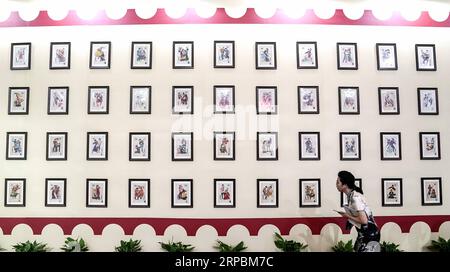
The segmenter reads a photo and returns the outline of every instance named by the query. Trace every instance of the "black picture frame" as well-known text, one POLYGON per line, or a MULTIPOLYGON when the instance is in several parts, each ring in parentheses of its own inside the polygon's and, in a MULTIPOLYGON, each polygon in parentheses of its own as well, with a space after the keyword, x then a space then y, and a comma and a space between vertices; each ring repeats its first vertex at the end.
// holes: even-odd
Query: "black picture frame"
POLYGON ((151 183, 150 179, 128 179, 128 208, 150 208, 151 197, 150 193, 151 191, 150 187, 151 183))
POLYGON ((50 48, 49 69, 51 70, 55 70, 70 69, 71 65, 71 42, 51 42, 50 44, 50 48))
POLYGON ((401 178, 382 178, 381 181, 382 207, 399 207, 403 206, 403 179, 401 178))
POLYGON ((376 43, 377 68, 377 70, 382 71, 389 71, 398 70, 397 52, 396 45, 395 43, 376 43))
POLYGON ((88 89, 88 102, 87 113, 90 114, 109 114, 109 107, 110 101, 109 90, 109 86, 89 86, 88 89), (99 96, 96 95, 98 94, 99 96))
POLYGON ((91 208, 107 208, 108 202, 108 179, 87 178, 86 181, 86 207, 91 208), (100 194, 100 196, 98 196, 99 194, 95 195, 93 195, 93 190, 90 190, 93 184, 94 185, 96 184, 94 183, 102 184, 103 182, 103 190, 97 190, 100 194), (91 202, 94 200, 98 200, 95 198, 101 198, 101 194, 102 195, 104 196, 99 203, 91 202))
POLYGON ((420 160, 440 160, 441 158, 440 136, 440 132, 419 132, 420 150, 420 160))
POLYGON ((93 41, 91 42, 90 43, 90 51, 89 68, 92 69, 110 69, 111 65, 111 42, 109 41, 93 41), (104 51, 106 48, 107 52, 104 51))
POLYGON ((257 179, 257 208, 278 208, 279 204, 279 180, 277 179, 257 179), (274 201, 266 200, 272 198, 272 195, 274 199, 275 197, 274 201), (268 188, 265 192, 264 188, 268 188), (272 186, 274 187, 269 187, 272 186))
MULTIPOLYGON (((172 145, 171 143, 172 151, 172 161, 193 161, 194 159, 194 151, 193 132, 172 132, 172 145), (187 137, 188 139, 186 145, 187 146, 183 146, 183 142, 182 141, 182 146, 179 147, 183 149, 182 151, 177 147, 175 147, 177 141, 175 138, 177 137, 187 137), (175 152, 176 150, 180 151, 182 155, 182 156, 176 154, 175 152), (184 156, 184 152, 186 153, 184 156)), ((181 141, 184 139, 180 139, 181 141)))
POLYGON ((233 85, 214 85, 213 88, 213 98, 214 110, 214 114, 234 114, 235 112, 235 86, 233 85), (222 92, 226 92, 228 93, 224 96, 222 95, 221 90, 225 90, 222 92), (231 96, 231 99, 229 99, 229 96, 231 96))
POLYGON ((316 208, 321 207, 321 182, 320 178, 316 178, 312 179, 299 179, 299 207, 304 208, 316 208))
MULTIPOLYGON (((340 195, 340 206, 343 207, 347 205, 348 205, 347 195, 343 192, 341 192, 340 195)), ((360 188, 362 189, 362 179, 360 178, 355 178, 355 185, 360 188)))
POLYGON ((267 161, 278 160, 278 132, 257 132, 257 143, 256 141, 257 149, 257 160, 260 161, 267 161), (265 142, 266 140, 261 141, 261 139, 265 136, 270 136, 275 138, 269 138, 270 142, 269 143, 265 142), (271 144, 272 146, 271 139, 275 139, 275 143, 274 148, 275 150, 272 149, 271 144), (267 155, 262 155, 265 153, 271 153, 267 155))
POLYGON ((46 160, 49 161, 59 161, 63 160, 63 161, 67 160, 67 153, 68 133, 66 132, 47 132, 46 137, 46 160))
POLYGON ((54 86, 48 88, 47 111, 48 116, 49 115, 68 115, 69 111, 69 87, 65 86, 53 87, 54 86))
POLYGON ((228 179, 222 178, 220 179, 214 179, 214 189, 213 193, 214 199, 214 208, 235 208, 236 206, 236 180, 234 179, 228 179), (231 185, 226 187, 225 189, 225 184, 231 185))
MULTIPOLYGON (((151 114, 152 102, 152 87, 150 86, 130 86, 130 106, 129 113, 132 114, 151 114), (141 98, 141 96, 142 95, 145 97, 141 98), (137 92, 141 92, 140 94, 137 92)), ((141 68, 136 68, 139 69, 141 68)))
POLYGON ((152 52, 153 46, 151 41, 133 41, 131 44, 131 54, 130 69, 152 69, 152 52))
POLYGON ((151 133, 149 132, 130 132, 129 135, 129 161, 150 161, 151 159, 151 133), (142 136, 144 139, 141 138, 137 139, 132 138, 135 136, 142 136), (137 153, 144 153, 141 155, 134 155, 137 153), (135 146, 136 141, 135 140, 139 141, 138 142, 135 146))
POLYGON ((401 145, 402 147, 401 138, 401 133, 399 132, 380 132, 380 159, 383 160, 401 160, 402 158, 402 150, 401 145))
POLYGON ((224 131, 222 132, 215 132, 217 131, 213 132, 214 137, 213 142, 213 159, 216 160, 235 160, 236 153, 235 146, 236 139, 235 134, 235 132, 224 131), (226 138, 222 138, 222 142, 221 144, 218 140, 217 142, 218 135, 219 136, 228 135, 230 136, 226 138), (230 145, 229 143, 229 137, 232 137, 230 145), (221 153, 227 153, 225 154, 221 155, 221 153), (232 153, 230 154, 226 154, 228 153, 232 153))
POLYGON ((443 204, 442 197, 442 178, 440 177, 422 177, 421 180, 421 205, 424 206, 439 206, 443 204), (437 190, 438 192, 435 191, 437 190))
POLYGON ((439 115, 439 105, 438 92, 438 88, 430 88, 420 87, 422 88, 417 88, 418 102, 418 114, 421 115, 439 115))
POLYGON ((46 178, 45 181, 45 206, 48 207, 66 207, 67 189, 67 179, 65 178, 46 178), (59 201, 51 200, 55 198, 58 199, 59 195, 62 199, 59 201), (62 189, 59 187, 63 187, 62 189))
POLYGON ((108 160, 108 132, 87 132, 87 149, 86 158, 88 161, 95 160, 108 160), (92 146, 92 154, 91 151, 91 137, 95 137, 95 135, 100 136, 104 139, 104 143, 99 137, 100 141, 96 140, 98 139, 93 138, 92 146), (100 154, 94 154, 93 152, 98 153, 100 152, 100 154))
POLYGON ((26 160, 27 158, 27 151, 28 147, 27 143, 28 133, 26 132, 7 132, 6 139, 6 160, 26 160))
POLYGON ((11 115, 28 115, 29 113, 30 95, 30 88, 28 87, 9 87, 8 94, 8 114, 11 115))
POLYGON ((338 87, 339 110, 339 114, 342 115, 359 115, 360 113, 360 102, 359 87, 350 86, 342 86, 338 87), (349 96, 344 95, 344 92, 351 92, 349 91, 353 91, 356 97, 357 98, 351 98, 353 97, 349 96), (356 103, 356 107, 352 104, 352 103, 356 103))
POLYGON ((173 43, 172 60, 173 60, 172 65, 173 63, 172 68, 175 69, 193 69, 194 67, 194 42, 192 41, 174 41, 173 43), (183 49, 182 46, 186 46, 183 49))
POLYGON ((24 43, 11 43, 10 64, 10 70, 31 70, 31 53, 32 45, 29 41, 24 43))
POLYGON ((344 42, 340 42, 336 44, 337 50, 337 69, 340 70, 358 70, 358 58, 357 43, 344 42), (348 51, 351 50, 353 51, 348 51))
POLYGON ((7 207, 25 207, 26 205, 26 179, 24 178, 7 178, 5 179, 4 202, 4 206, 7 207), (12 187, 10 192, 9 188, 10 183, 14 182, 15 180, 20 187, 21 184, 23 188, 17 187, 13 184, 12 183, 13 189, 12 187), (15 202, 14 203, 13 199, 9 199, 9 197, 13 198, 20 197, 20 193, 23 197, 15 202))
POLYGON ((226 41, 216 41, 218 40, 214 41, 214 61, 213 59, 214 64, 214 68, 235 68, 235 41, 228 40, 226 41), (228 58, 228 61, 224 60, 228 58))
POLYGON ((378 90, 378 94, 379 114, 382 115, 399 115, 400 113, 400 103, 399 88, 397 87, 379 87, 378 90), (393 93, 393 97, 389 97, 391 93, 391 96, 393 93))
POLYGON ((278 112, 277 90, 277 86, 256 86, 256 112, 258 115, 263 114, 272 115, 276 115, 278 112), (269 98, 270 96, 270 101, 264 101, 266 100, 265 95, 267 94, 269 98), (268 103, 270 103, 268 105, 264 105, 268 103))
POLYGON ((361 160, 361 133, 359 132, 341 132, 339 133, 340 147, 340 160, 343 161, 349 160, 350 161, 357 161, 361 160), (356 137, 357 141, 351 140, 351 142, 346 141, 345 142, 343 138, 347 136, 351 136, 354 140, 354 137, 356 137), (345 153, 351 153, 349 154, 345 155, 347 154, 345 153), (353 149, 357 148, 357 150, 353 149), (346 144, 348 143, 349 145, 346 144), (345 143, 345 148, 344 146, 345 143))
POLYGON ((299 114, 320 114, 320 109, 319 90, 319 86, 297 86, 298 113, 299 114))
POLYGON ((276 70, 277 68, 277 61, 276 42, 255 42, 255 61, 256 69, 259 70, 276 70))
POLYGON ((297 69, 318 69, 318 61, 317 42, 313 41, 298 41, 296 42, 297 64, 297 69))
POLYGON ((299 160, 320 160, 321 156, 320 145, 320 132, 302 131, 298 133, 299 155, 299 160), (316 138, 315 139, 315 140, 311 138, 312 137, 316 138), (310 134, 309 138, 305 138, 309 136, 310 134))
POLYGON ((172 89, 172 114, 194 114, 194 86, 173 86, 172 89), (184 101, 187 100, 186 102, 184 101))
MULTIPOLYGON (((171 207, 174 208, 193 208, 194 195, 193 194, 194 190, 193 189, 193 179, 172 179, 171 182, 171 207), (178 183, 178 187, 180 190, 180 185, 184 184, 188 186, 189 188, 183 192, 179 190, 177 196, 175 196, 175 192, 177 192, 175 189, 178 183), (186 197, 187 200, 186 203, 177 203, 177 199, 180 198, 184 200, 183 197, 186 197)), ((185 190, 184 186, 182 189, 185 190)))
POLYGON ((437 69, 435 44, 415 44, 416 69, 416 71, 436 71, 437 69), (431 54, 428 50, 432 50, 431 54), (422 54, 419 54, 419 50, 420 52, 422 54))

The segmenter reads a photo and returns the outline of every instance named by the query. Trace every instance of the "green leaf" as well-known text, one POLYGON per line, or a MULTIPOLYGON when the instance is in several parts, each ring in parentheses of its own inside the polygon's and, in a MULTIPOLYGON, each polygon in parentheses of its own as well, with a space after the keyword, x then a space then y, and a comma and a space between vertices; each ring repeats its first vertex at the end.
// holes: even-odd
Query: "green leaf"
POLYGON ((438 240, 433 240, 431 241, 431 245, 426 248, 430 249, 431 251, 446 252, 450 252, 450 239, 448 240, 443 239, 445 238, 439 237, 438 236, 438 240))
POLYGON ((142 246, 140 245, 141 241, 142 240, 134 240, 130 238, 130 240, 128 241, 121 240, 120 242, 120 246, 116 247, 115 246, 115 251, 118 252, 138 252, 142 250, 142 246))
POLYGON ((24 242, 26 243, 19 243, 13 246, 16 252, 45 252, 49 250, 49 248, 47 248, 47 244, 39 243, 35 241, 32 242, 28 241, 24 242))
POLYGON ((352 240, 350 240, 346 243, 342 242, 344 241, 339 241, 336 245, 332 247, 332 250, 335 252, 353 252, 353 244, 352 240))
POLYGON ((245 246, 243 241, 242 241, 235 246, 232 246, 222 242, 223 241, 217 240, 217 245, 213 247, 219 250, 219 252, 240 252, 246 249, 248 248, 245 246))
POLYGON ((279 233, 275 233, 275 238, 274 243, 276 247, 284 252, 300 252, 307 248, 308 246, 309 245, 305 244, 291 240, 284 239, 279 233))
POLYGON ((189 244, 184 244, 180 242, 173 242, 173 240, 171 241, 167 242, 169 243, 157 242, 162 246, 160 247, 168 252, 188 252, 192 251, 195 247, 194 247, 189 244))

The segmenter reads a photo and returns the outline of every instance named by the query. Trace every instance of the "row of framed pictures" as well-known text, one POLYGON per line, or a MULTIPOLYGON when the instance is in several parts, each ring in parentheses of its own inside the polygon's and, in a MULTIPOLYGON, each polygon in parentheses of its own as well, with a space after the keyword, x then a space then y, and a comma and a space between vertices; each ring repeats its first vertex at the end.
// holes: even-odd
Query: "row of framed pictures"
MULTIPOLYGON (((214 85, 213 90, 213 97, 214 113, 231 114, 235 113, 235 85, 214 85)), ((172 114, 194 114, 194 86, 172 86, 172 114)), ((297 86, 298 114, 320 114, 319 86, 297 86)), ((256 114, 278 114, 277 86, 256 86, 256 114)), ((88 86, 88 101, 87 114, 109 114, 109 86, 88 86)), ((48 115, 69 114, 69 87, 48 87, 47 111, 48 115)), ((151 86, 130 86, 130 114, 151 114, 151 86)), ((400 114, 400 100, 398 87, 378 87, 378 93, 379 115, 390 115, 400 114)), ((8 97, 8 115, 25 115, 29 113, 29 103, 30 91, 29 87, 10 87, 8 97)), ((360 114, 360 104, 359 87, 340 87, 338 88, 339 104, 339 114, 356 115, 360 114)), ((439 115, 438 88, 417 88, 418 115, 439 115)))
MULTIPOLYGON (((172 152, 172 161, 194 161, 194 146, 193 132, 173 132, 171 144, 172 152)), ((129 132, 129 161, 150 161, 151 147, 151 132, 129 132)), ((214 132, 213 144, 214 148, 214 160, 235 160, 236 154, 235 143, 236 139, 235 132, 214 132)), ((320 132, 298 132, 299 150, 299 160, 320 160, 321 156, 320 139, 320 132)), ((380 148, 381 160, 402 160, 401 132, 380 132, 380 148)), ((339 132, 340 145, 340 160, 361 160, 361 132, 339 132)), ((67 160, 68 132, 48 132, 46 140, 46 160, 67 160)), ((87 132, 87 160, 108 160, 108 132, 87 132)), ((278 132, 257 132, 257 160, 278 160, 278 132)), ((440 132, 419 132, 420 148, 420 160, 441 160, 440 132)), ((7 132, 7 143, 6 160, 27 160, 27 132, 7 132)))
MULTIPOLYGON (((193 179, 171 179, 171 208, 193 208, 193 179)), ((214 179, 214 208, 236 208, 236 179, 214 179)), ((150 179, 128 179, 128 204, 130 208, 150 208, 150 179)), ((278 179, 257 179, 257 208, 277 208, 279 201, 279 186, 278 179)), ((106 208, 108 203, 108 179, 86 179, 86 207, 101 207, 106 208)), ((313 179, 299 179, 299 197, 300 207, 321 207, 321 182, 319 178, 313 179)), ((66 207, 67 183, 66 178, 46 178, 45 183, 45 206, 66 207)), ((5 179, 5 207, 24 207, 26 203, 26 178, 5 179)), ((381 178, 382 196, 382 206, 403 206, 403 191, 402 178, 381 178)), ((422 177, 421 182, 421 189, 422 205, 442 205, 442 181, 440 177, 422 177)), ((341 206, 348 205, 348 200, 345 194, 341 192, 341 206)), ((357 185, 362 188, 362 180, 357 178, 357 185)))
MULTIPOLYGON (((194 41, 173 41, 172 64, 173 69, 194 69, 194 41)), ((96 41, 90 43, 90 50, 89 69, 111 69, 111 41, 96 41)), ((276 42, 255 42, 255 57, 256 69, 277 69, 277 61, 276 42)), ((304 41, 296 43, 297 69, 318 69, 318 61, 317 42, 304 41)), ((152 42, 136 42, 131 42, 131 69, 152 69, 152 42)), ((235 41, 214 41, 214 68, 235 68, 235 41)), ((358 62, 357 43, 337 43, 337 69, 342 70, 358 70, 358 62)), ((31 70, 31 43, 27 43, 11 43, 10 70, 31 70)), ((396 43, 392 43, 376 43, 377 70, 398 70, 396 43)), ((415 44, 416 71, 437 71, 435 44, 415 44)), ((51 42, 50 47, 50 69, 70 69, 71 42, 51 42)))

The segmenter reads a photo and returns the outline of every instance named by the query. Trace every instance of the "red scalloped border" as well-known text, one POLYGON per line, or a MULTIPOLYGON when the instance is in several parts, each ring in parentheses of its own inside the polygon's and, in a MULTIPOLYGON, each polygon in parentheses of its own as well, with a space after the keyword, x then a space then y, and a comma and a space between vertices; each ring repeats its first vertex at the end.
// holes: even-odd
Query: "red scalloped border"
MULTIPOLYGON (((123 218, 40 218, 0 218, 0 227, 5 235, 10 235, 14 227, 19 224, 25 224, 29 225, 35 235, 39 235, 45 226, 51 224, 56 224, 61 227, 65 235, 70 235, 74 227, 80 224, 87 224, 92 228, 95 235, 101 235, 104 228, 110 224, 117 224, 123 228, 125 235, 132 235, 135 228, 142 224, 147 224, 151 226, 155 229, 156 235, 163 235, 166 228, 172 225, 181 225, 186 231, 188 236, 195 236, 198 229, 205 225, 213 226, 217 231, 219 236, 226 236, 229 229, 235 225, 242 225, 248 229, 251 236, 256 236, 260 228, 265 225, 271 224, 277 227, 283 236, 289 234, 290 229, 297 224, 305 224, 310 228, 313 234, 319 234, 323 227, 327 224, 332 223, 336 224, 341 228, 343 233, 348 234, 350 230, 345 230, 345 219, 341 217, 322 217, 300 218, 232 218, 228 219, 208 218, 123 218)), ((438 232, 441 224, 450 220, 450 215, 424 215, 420 216, 377 216, 376 221, 380 228, 385 224, 391 222, 399 225, 403 233, 409 232, 412 225, 417 222, 424 222, 429 226, 432 232, 438 232)))
POLYGON ((365 10, 363 15, 360 19, 354 20, 347 18, 342 9, 337 9, 334 15, 329 19, 322 19, 317 16, 312 9, 308 9, 302 18, 294 19, 290 18, 278 9, 274 15, 270 18, 265 19, 258 16, 253 8, 248 8, 245 14, 239 18, 233 18, 227 15, 224 8, 218 8, 213 16, 209 18, 203 18, 197 15, 195 9, 189 8, 183 17, 176 19, 171 18, 166 14, 164 9, 157 9, 156 14, 152 17, 148 19, 143 19, 138 16, 134 9, 128 9, 124 17, 117 20, 111 19, 106 15, 105 11, 100 11, 94 19, 90 20, 84 20, 78 17, 74 10, 70 10, 68 14, 63 20, 55 21, 49 17, 47 11, 40 11, 36 19, 28 22, 23 20, 16 11, 10 13, 10 17, 5 21, 0 23, 0 27, 19 27, 42 26, 63 26, 86 25, 122 25, 145 24, 318 24, 341 25, 372 25, 395 26, 416 26, 439 27, 450 27, 450 16, 447 20, 440 22, 434 21, 426 11, 422 12, 420 17, 414 21, 409 21, 403 18, 399 12, 394 12, 391 18, 385 21, 377 19, 370 10, 365 10))

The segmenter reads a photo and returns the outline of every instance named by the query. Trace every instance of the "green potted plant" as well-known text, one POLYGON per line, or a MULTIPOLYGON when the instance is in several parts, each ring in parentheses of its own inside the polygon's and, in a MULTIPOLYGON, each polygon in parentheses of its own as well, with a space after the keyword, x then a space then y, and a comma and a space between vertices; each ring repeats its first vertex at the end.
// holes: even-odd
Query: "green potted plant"
POLYGON ((432 251, 445 252, 450 252, 450 239, 448 240, 443 239, 445 238, 439 237, 438 236, 438 240, 433 240, 431 241, 431 245, 427 247, 428 249, 432 251))
POLYGON ((130 240, 128 241, 121 240, 119 246, 115 247, 115 251, 118 252, 138 252, 142 250, 142 246, 140 245, 141 241, 142 240, 134 240, 130 238, 130 240))
POLYGON ((84 240, 81 238, 74 239, 70 237, 67 237, 65 241, 65 244, 60 249, 66 252, 85 252, 89 250, 84 240))
POLYGON ((353 243, 352 240, 347 241, 349 242, 344 243, 343 241, 339 241, 336 245, 332 247, 332 250, 335 252, 352 252, 354 251, 353 247, 353 243))
POLYGON ((309 246, 306 244, 302 244, 302 243, 291 240, 284 239, 279 233, 275 233, 275 238, 274 242, 276 247, 284 252, 300 252, 306 249, 309 246))
POLYGON ((400 250, 398 247, 401 245, 390 242, 383 241, 381 244, 381 252, 401 252, 404 250, 400 250))
POLYGON ((217 245, 213 247, 219 250, 219 252, 239 252, 243 251, 248 248, 245 246, 243 241, 242 241, 236 245, 235 246, 229 245, 219 240, 217 240, 217 245))
POLYGON ((168 252, 188 252, 192 251, 195 247, 194 247, 189 244, 184 244, 180 242, 173 242, 173 240, 167 243, 159 242, 159 245, 160 243, 162 249, 166 250, 168 252))
POLYGON ((46 244, 40 242, 32 241, 34 242, 27 241, 24 243, 18 243, 12 246, 15 250, 15 252, 47 252, 49 249, 46 244))

